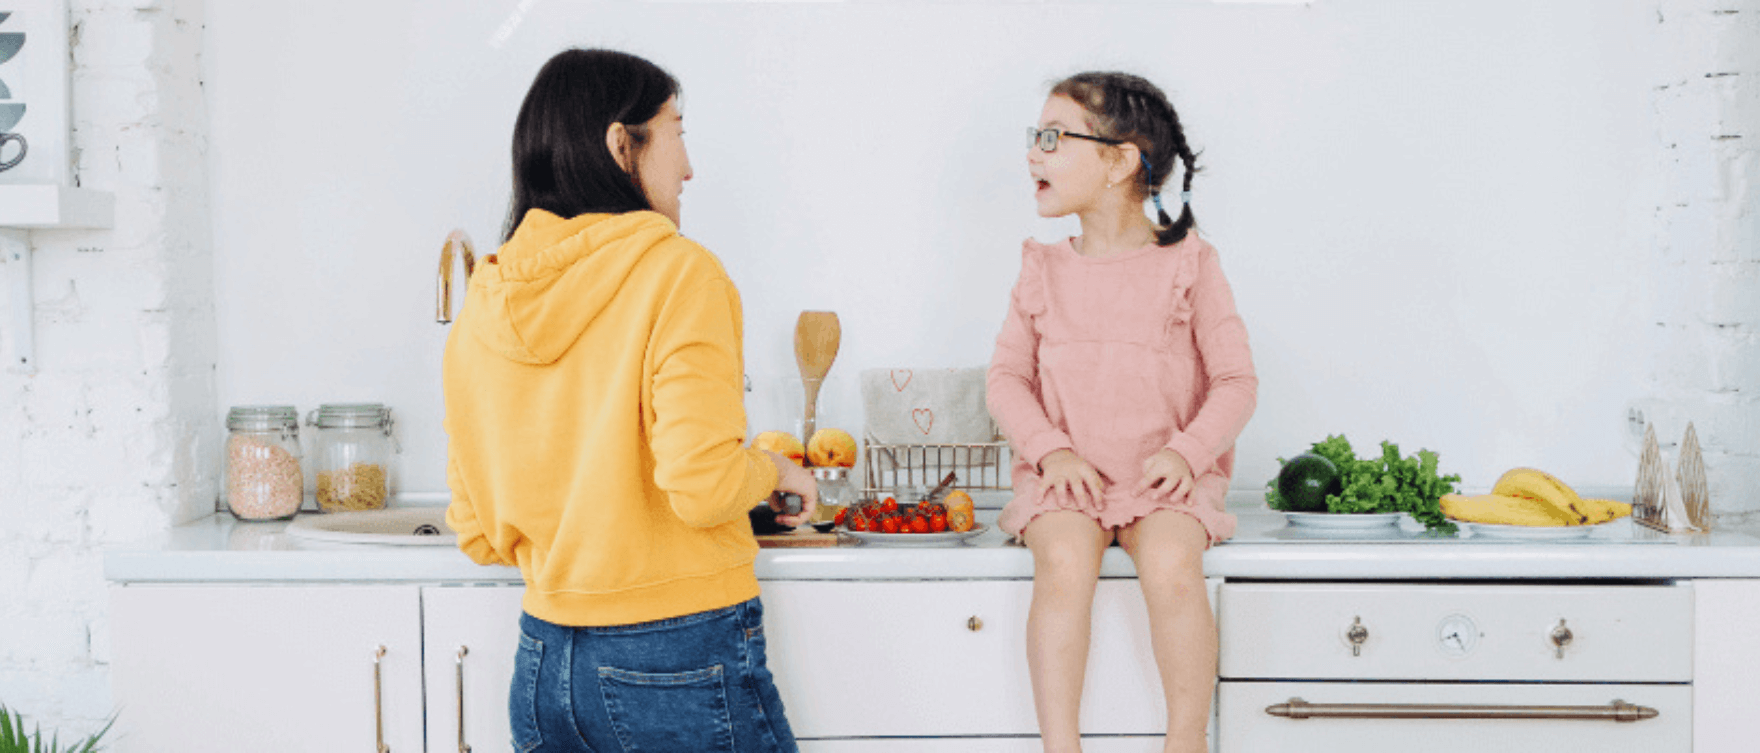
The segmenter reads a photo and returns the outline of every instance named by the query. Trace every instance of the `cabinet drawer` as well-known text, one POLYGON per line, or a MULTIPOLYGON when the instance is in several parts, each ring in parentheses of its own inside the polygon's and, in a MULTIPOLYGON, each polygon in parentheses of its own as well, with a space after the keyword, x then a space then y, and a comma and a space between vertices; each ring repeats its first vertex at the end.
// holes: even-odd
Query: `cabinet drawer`
MULTIPOLYGON (((1031 581, 919 581, 915 582, 767 581, 763 583, 768 656, 793 729, 799 738, 1021 735, 1038 734, 1026 663, 1025 626, 1032 590, 1031 581)), ((1146 609, 1136 580, 1104 580, 1097 591, 1082 720, 1084 734, 1159 734, 1165 730, 1165 710, 1148 634, 1146 609)))
POLYGON ((1684 752, 1692 750, 1691 687, 1686 685, 1552 684, 1427 684, 1344 682, 1324 683, 1220 682, 1218 736, 1221 753, 1332 753, 1336 751, 1424 751, 1428 753, 1555 753, 1559 751, 1643 751, 1647 753, 1684 752), (1267 708, 1287 703, 1294 697, 1312 704, 1339 704, 1515 706, 1604 706, 1615 700, 1657 710, 1657 717, 1635 721, 1511 719, 1286 718, 1267 714, 1267 708))
POLYGON ((1218 672, 1225 679, 1495 680, 1573 682, 1686 682, 1692 680, 1692 594, 1690 585, 1630 586, 1227 583, 1219 596, 1221 643, 1218 672), (1551 638, 1561 627, 1570 634, 1561 654, 1551 638), (1354 628, 1360 628, 1358 644, 1349 640, 1354 628))

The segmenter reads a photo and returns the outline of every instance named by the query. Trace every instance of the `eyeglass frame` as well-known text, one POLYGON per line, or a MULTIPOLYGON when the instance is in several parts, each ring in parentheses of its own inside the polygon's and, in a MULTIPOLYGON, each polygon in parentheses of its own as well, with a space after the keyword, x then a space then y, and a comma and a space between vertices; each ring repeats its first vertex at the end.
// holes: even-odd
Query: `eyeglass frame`
POLYGON ((1029 135, 1029 148, 1039 148, 1041 152, 1049 154, 1055 152, 1058 140, 1066 136, 1095 142, 1108 145, 1117 146, 1127 143, 1123 140, 1113 139, 1086 134, 1076 133, 1056 128, 1040 128, 1029 126, 1027 130, 1029 135), (1040 143, 1045 133, 1055 134, 1051 140, 1051 144, 1048 149, 1040 143))

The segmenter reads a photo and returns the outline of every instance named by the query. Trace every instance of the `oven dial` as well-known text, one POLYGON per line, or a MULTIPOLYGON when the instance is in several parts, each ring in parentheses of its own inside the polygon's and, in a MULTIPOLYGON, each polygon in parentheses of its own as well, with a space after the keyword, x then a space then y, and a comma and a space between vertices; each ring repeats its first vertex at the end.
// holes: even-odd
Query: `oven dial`
POLYGON ((1464 657, 1474 651, 1481 635, 1474 621, 1464 614, 1452 614, 1445 617, 1439 622, 1436 632, 1436 644, 1439 651, 1447 656, 1464 657))

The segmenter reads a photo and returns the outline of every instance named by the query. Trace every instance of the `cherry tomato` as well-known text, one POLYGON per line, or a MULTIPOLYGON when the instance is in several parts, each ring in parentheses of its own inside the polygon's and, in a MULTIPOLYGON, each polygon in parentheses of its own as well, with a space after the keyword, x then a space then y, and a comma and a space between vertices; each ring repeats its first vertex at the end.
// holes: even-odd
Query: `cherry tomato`
POLYGON ((846 526, 849 530, 859 532, 865 532, 869 530, 868 522, 866 518, 858 515, 849 519, 846 526))
POLYGON ((895 512, 898 508, 898 504, 895 498, 888 496, 880 504, 880 510, 883 512, 895 512))
POLYGON ((920 515, 910 518, 910 528, 913 533, 927 533, 930 529, 930 525, 927 519, 920 515))
POLYGON ((844 524, 848 516, 847 515, 848 511, 847 508, 838 511, 835 515, 833 521, 834 525, 839 525, 844 524))
POLYGON ((900 527, 899 519, 894 517, 889 517, 883 519, 880 523, 881 531, 885 533, 900 533, 900 527))
POLYGON ((936 533, 946 532, 948 525, 947 515, 938 513, 929 518, 929 531, 936 533))

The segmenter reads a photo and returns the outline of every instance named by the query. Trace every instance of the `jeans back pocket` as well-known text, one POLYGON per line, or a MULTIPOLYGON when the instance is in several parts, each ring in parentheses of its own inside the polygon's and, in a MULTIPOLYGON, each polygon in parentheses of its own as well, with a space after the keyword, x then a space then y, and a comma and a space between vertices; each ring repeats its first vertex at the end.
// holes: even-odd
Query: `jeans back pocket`
POLYGON ((521 631, 519 639, 519 648, 516 655, 509 699, 509 719, 514 749, 522 753, 528 753, 543 744, 537 719, 539 672, 543 656, 544 644, 521 631))
POLYGON ((725 673, 722 664, 679 673, 644 673, 609 667, 598 668, 600 691, 614 732, 627 753, 660 753, 672 751, 701 751, 705 753, 733 753, 734 735, 725 685, 725 673))

